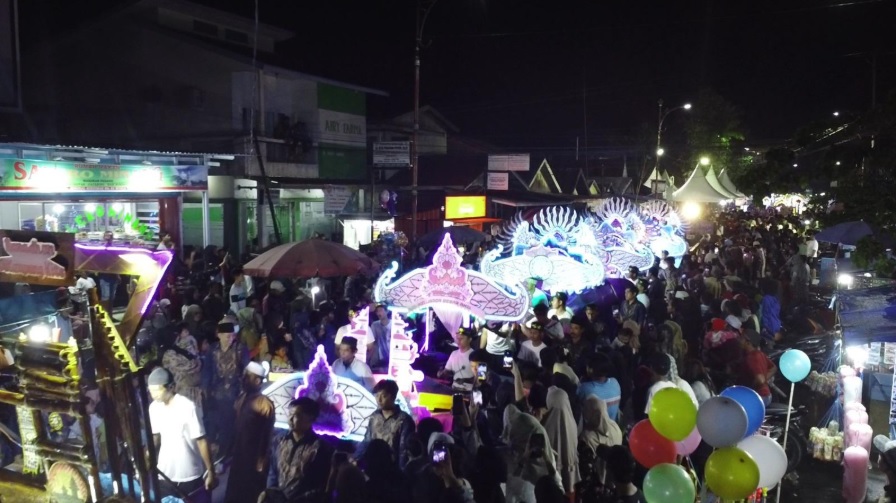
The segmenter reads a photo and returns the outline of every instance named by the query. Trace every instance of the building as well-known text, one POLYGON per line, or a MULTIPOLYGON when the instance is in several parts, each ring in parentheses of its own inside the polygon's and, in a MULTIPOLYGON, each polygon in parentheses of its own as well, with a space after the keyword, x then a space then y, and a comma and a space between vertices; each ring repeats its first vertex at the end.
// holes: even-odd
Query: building
MULTIPOLYGON (((336 217, 343 211, 370 212, 362 191, 371 182, 367 159, 367 97, 385 96, 385 92, 305 74, 291 68, 289 60, 277 53, 278 44, 294 36, 292 32, 182 0, 144 0, 130 3, 77 29, 40 44, 35 50, 22 54, 23 110, 20 128, 11 135, 17 141, 56 145, 90 145, 131 150, 230 153, 234 159, 216 161, 209 169, 209 216, 216 222, 211 241, 239 251, 258 235, 260 246, 270 243, 274 235, 268 193, 283 241, 304 239, 316 231, 327 235, 341 233, 336 217), (346 204, 337 211, 325 204, 324 188, 337 187, 346 204)), ((199 201, 187 193, 180 198, 184 210, 184 242, 199 245, 201 236, 196 234, 199 201)))

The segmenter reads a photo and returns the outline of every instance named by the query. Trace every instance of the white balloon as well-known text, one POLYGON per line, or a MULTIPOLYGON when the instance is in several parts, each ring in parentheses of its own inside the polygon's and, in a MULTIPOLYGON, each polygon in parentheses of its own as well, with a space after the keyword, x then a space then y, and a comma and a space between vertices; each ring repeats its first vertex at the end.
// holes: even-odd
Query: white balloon
POLYGON ((738 443, 737 447, 750 454, 756 462, 759 467, 760 474, 759 487, 770 489, 776 486, 786 473, 788 460, 786 453, 782 446, 769 437, 758 435, 754 435, 744 439, 738 443))
POLYGON ((721 396, 716 396, 704 402, 698 409, 697 422, 697 428, 704 441, 711 446, 718 448, 734 446, 746 435, 748 427, 748 416, 743 406, 730 398, 721 396))

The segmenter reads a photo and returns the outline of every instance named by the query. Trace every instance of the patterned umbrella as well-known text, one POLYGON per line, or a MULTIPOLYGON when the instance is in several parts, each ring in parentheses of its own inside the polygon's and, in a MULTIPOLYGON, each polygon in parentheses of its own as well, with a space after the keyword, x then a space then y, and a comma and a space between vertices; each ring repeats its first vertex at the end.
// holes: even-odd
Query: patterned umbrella
POLYGON ((289 278, 333 277, 354 275, 359 272, 375 272, 379 266, 377 262, 363 254, 342 244, 319 239, 311 239, 300 242, 285 244, 272 248, 245 264, 244 271, 251 276, 289 278))

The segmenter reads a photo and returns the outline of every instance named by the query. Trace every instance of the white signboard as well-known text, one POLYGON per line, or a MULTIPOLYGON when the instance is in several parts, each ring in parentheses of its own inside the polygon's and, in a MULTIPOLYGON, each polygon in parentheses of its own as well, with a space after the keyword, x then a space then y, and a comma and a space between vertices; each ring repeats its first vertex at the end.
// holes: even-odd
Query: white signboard
POLYGON ((529 171, 530 167, 530 154, 509 154, 505 155, 488 155, 488 171, 529 171))
POLYGON ((509 189, 509 172, 489 172, 487 175, 487 190, 496 190, 505 191, 509 189))
POLYGON ((350 146, 357 148, 366 148, 366 117, 357 115, 323 109, 319 109, 319 123, 320 135, 319 142, 329 144, 350 146))
POLYGON ((410 142, 375 142, 373 146, 373 165, 379 167, 383 167, 406 168, 410 166, 410 142))
POLYGON ((328 186, 324 188, 324 211, 325 215, 336 215, 343 212, 346 205, 351 197, 351 192, 349 188, 337 186, 328 186))

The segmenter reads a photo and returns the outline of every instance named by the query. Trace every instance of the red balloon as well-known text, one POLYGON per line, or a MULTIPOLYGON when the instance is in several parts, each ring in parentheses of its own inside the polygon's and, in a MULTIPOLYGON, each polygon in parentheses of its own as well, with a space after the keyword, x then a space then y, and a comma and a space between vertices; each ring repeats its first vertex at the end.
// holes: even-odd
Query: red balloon
POLYGON ((677 458, 676 446, 674 442, 664 437, 656 431, 648 419, 644 419, 634 426, 629 435, 629 446, 633 456, 640 464, 649 469, 656 465, 664 463, 675 463, 677 458))

